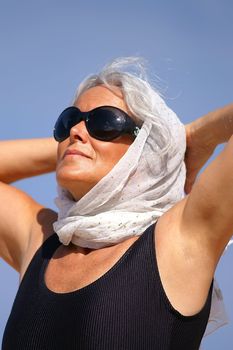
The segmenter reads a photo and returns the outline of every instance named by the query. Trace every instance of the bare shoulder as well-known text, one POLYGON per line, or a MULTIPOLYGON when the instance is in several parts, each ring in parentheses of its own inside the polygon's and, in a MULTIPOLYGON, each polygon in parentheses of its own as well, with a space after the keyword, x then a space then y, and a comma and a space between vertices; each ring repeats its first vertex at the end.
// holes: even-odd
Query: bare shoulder
POLYGON ((162 284, 165 292, 167 296, 174 308, 184 315, 189 316, 194 314, 201 310, 206 300, 214 273, 215 266, 212 259, 206 253, 205 245, 199 240, 200 235, 184 229, 182 225, 183 215, 187 201, 187 197, 179 202, 159 219, 155 229, 155 247, 158 267, 162 284))

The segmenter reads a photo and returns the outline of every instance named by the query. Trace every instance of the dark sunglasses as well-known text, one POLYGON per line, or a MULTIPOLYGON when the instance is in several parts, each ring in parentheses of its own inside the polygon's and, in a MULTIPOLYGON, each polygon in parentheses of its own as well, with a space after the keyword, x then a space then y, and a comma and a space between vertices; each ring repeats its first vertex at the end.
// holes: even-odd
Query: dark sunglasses
POLYGON ((98 107, 90 111, 86 112, 81 111, 76 107, 72 106, 65 109, 58 118, 54 128, 53 134, 56 141, 61 142, 70 136, 70 129, 75 125, 81 122, 82 120, 85 121, 86 128, 91 137, 103 141, 110 141, 115 139, 124 134, 130 134, 135 138, 139 132, 139 128, 131 118, 122 110, 118 108, 111 106, 104 106, 98 107))

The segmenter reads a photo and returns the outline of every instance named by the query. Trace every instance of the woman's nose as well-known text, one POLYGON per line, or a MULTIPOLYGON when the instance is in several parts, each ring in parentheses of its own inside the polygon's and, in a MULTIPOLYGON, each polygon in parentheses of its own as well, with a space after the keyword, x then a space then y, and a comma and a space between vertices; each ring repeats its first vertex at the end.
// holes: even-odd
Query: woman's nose
POLYGON ((70 140, 74 142, 76 141, 80 141, 84 143, 86 143, 88 139, 88 132, 86 128, 85 122, 83 121, 82 121, 79 123, 74 125, 70 130, 70 140))

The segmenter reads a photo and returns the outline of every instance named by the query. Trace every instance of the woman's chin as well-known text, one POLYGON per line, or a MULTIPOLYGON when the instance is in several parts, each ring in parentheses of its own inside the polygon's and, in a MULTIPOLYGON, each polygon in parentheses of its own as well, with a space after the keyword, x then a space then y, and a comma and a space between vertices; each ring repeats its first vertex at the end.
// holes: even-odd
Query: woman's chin
POLYGON ((80 199, 86 194, 94 187, 96 183, 90 178, 87 173, 83 174, 75 172, 76 173, 68 173, 64 171, 59 172, 59 170, 56 175, 58 185, 67 190, 72 196, 75 200, 79 200, 80 199))
POLYGON ((58 167, 56 170, 56 177, 58 182, 67 183, 71 181, 74 182, 74 181, 78 183, 78 182, 82 182, 86 180, 88 181, 88 178, 91 177, 91 173, 90 169, 88 172, 87 170, 82 168, 78 168, 77 166, 61 166, 63 167, 58 167))

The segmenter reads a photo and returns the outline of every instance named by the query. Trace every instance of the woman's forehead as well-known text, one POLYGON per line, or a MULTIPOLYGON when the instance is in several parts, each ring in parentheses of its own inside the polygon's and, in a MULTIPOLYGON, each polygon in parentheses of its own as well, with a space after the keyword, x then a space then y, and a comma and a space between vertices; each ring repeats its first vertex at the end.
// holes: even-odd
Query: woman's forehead
POLYGON ((103 85, 93 87, 87 90, 81 94, 75 102, 74 105, 78 107, 80 110, 84 111, 88 111, 100 106, 107 105, 114 106, 119 108, 127 112, 128 112, 128 109, 126 104, 124 101, 123 96, 121 90, 117 87, 113 87, 113 90, 111 90, 107 87, 103 85))

